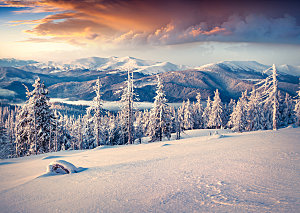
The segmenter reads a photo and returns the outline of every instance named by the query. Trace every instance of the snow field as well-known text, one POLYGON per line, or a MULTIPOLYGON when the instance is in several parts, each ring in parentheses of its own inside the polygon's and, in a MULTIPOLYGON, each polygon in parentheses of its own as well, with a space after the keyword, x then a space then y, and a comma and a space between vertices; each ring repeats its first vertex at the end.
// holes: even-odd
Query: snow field
POLYGON ((275 131, 261 131, 242 133, 231 133, 221 129, 218 134, 209 136, 208 130, 200 130, 186 131, 181 141, 167 141, 136 145, 97 148, 93 150, 75 151, 67 151, 0 161, 0 202, 1 212, 297 212, 300 208, 300 145, 300 128, 288 128, 275 131), (54 160, 65 160, 79 167, 85 168, 81 172, 63 175, 45 176, 46 166, 54 160))

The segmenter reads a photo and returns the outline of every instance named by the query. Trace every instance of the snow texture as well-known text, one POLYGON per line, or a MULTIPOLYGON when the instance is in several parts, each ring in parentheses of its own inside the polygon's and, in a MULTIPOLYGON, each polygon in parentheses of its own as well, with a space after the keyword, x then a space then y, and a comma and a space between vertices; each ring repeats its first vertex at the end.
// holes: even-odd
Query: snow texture
POLYGON ((2 213, 11 212, 175 212, 299 212, 300 206, 300 139, 300 128, 287 128, 276 131, 261 131, 242 133, 231 133, 226 130, 210 130, 196 130, 186 131, 182 140, 135 145, 121 146, 111 149, 102 149, 79 151, 64 151, 14 159, 0 160, 0 205, 2 213), (55 175, 43 176, 46 167, 52 160, 50 156, 68 160, 76 165, 89 169, 69 175, 55 175))

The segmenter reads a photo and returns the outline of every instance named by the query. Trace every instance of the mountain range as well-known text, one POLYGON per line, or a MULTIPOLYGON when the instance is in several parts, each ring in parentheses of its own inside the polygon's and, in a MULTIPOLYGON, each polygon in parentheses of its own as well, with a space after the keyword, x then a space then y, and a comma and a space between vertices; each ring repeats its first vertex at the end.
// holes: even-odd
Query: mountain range
MULTIPOLYGON (((109 101, 115 101, 120 99, 120 92, 127 78, 127 70, 131 70, 134 72, 135 86, 135 91, 138 95, 140 101, 148 101, 152 102, 155 95, 156 79, 156 74, 159 73, 165 88, 167 99, 171 102, 179 102, 188 98, 195 101, 196 92, 201 92, 203 100, 212 95, 215 89, 219 89, 221 93, 221 97, 223 101, 229 101, 231 97, 235 99, 240 96, 241 92, 247 89, 251 90, 255 83, 270 74, 269 72, 263 72, 271 66, 258 63, 255 61, 224 61, 205 65, 197 67, 190 67, 182 65, 177 65, 167 62, 156 62, 128 57, 112 57, 106 58, 93 57, 89 58, 84 58, 65 63, 59 62, 39 62, 32 60, 0 59, 0 98, 1 102, 13 103, 22 102, 26 99, 24 84, 32 89, 31 85, 38 76, 44 81, 49 90, 50 97, 55 98, 67 98, 71 100, 90 100, 94 97, 93 88, 98 77, 102 84, 103 99, 109 101)), ((298 89, 300 71, 300 67, 287 65, 278 65, 279 89, 283 92, 289 92, 293 97, 298 89)))

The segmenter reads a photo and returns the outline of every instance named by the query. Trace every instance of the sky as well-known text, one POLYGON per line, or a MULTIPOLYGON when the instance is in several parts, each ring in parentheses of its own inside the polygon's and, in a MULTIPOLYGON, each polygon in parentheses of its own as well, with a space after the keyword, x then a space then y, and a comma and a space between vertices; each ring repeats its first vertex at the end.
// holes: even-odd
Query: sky
POLYGON ((103 57, 117 56, 121 57, 128 56, 157 61, 169 61, 174 63, 194 66, 226 60, 253 60, 266 64, 283 64, 300 65, 300 2, 288 0, 283 1, 269 0, 236 1, 198 0, 45 0, 30 0, 8 1, 0 0, 0 58, 34 59, 41 61, 63 61, 94 56, 103 57))

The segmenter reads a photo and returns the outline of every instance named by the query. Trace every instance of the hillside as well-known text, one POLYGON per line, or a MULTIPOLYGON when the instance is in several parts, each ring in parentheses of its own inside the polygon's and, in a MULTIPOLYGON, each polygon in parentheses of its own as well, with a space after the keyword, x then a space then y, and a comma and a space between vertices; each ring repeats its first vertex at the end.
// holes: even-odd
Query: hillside
MULTIPOLYGON (((102 98, 106 101, 117 101, 120 97, 120 92, 127 78, 127 72, 123 71, 130 68, 134 70, 135 90, 139 97, 140 101, 153 102, 156 84, 156 77, 155 73, 159 72, 165 88, 167 99, 171 102, 181 102, 188 98, 195 102, 196 92, 201 92, 203 100, 212 95, 216 88, 220 90, 222 100, 226 102, 232 98, 237 99, 243 91, 252 89, 255 84, 260 80, 267 77, 268 73, 263 72, 269 66, 252 61, 227 61, 210 64, 195 68, 196 69, 180 70, 186 67, 174 66, 167 62, 152 62, 130 57, 118 58, 114 57, 108 58, 100 58, 94 57, 90 58, 79 59, 69 64, 57 64, 50 62, 46 65, 42 63, 36 63, 25 61, 15 61, 15 65, 27 63, 33 63, 25 66, 13 67, 2 67, 0 62, 0 101, 8 103, 17 103, 26 100, 24 83, 31 90, 31 85, 38 76, 44 81, 49 90, 51 98, 67 98, 71 100, 90 100, 94 97, 93 87, 97 78, 100 78, 103 93, 102 98), (150 70, 145 72, 145 67, 150 70)), ((277 66, 279 83, 279 88, 283 93, 287 92, 291 95, 295 97, 299 82, 297 67, 287 66, 277 66)), ((13 63, 13 59, 7 62, 13 63)))
POLYGON ((218 135, 208 136, 208 131, 214 130, 199 130, 187 131, 182 140, 178 141, 167 141, 148 144, 108 147, 99 147, 93 150, 81 151, 67 151, 0 161, 0 184, 1 196, 0 200, 1 212, 131 212, 298 212, 300 205, 299 195, 300 191, 299 182, 300 148, 299 143, 300 133, 299 128, 289 128, 276 131, 259 131, 240 134, 223 131, 219 131, 223 136, 218 135), (60 159, 65 160, 81 168, 78 173, 62 175, 46 174, 46 167, 51 161, 60 159))

